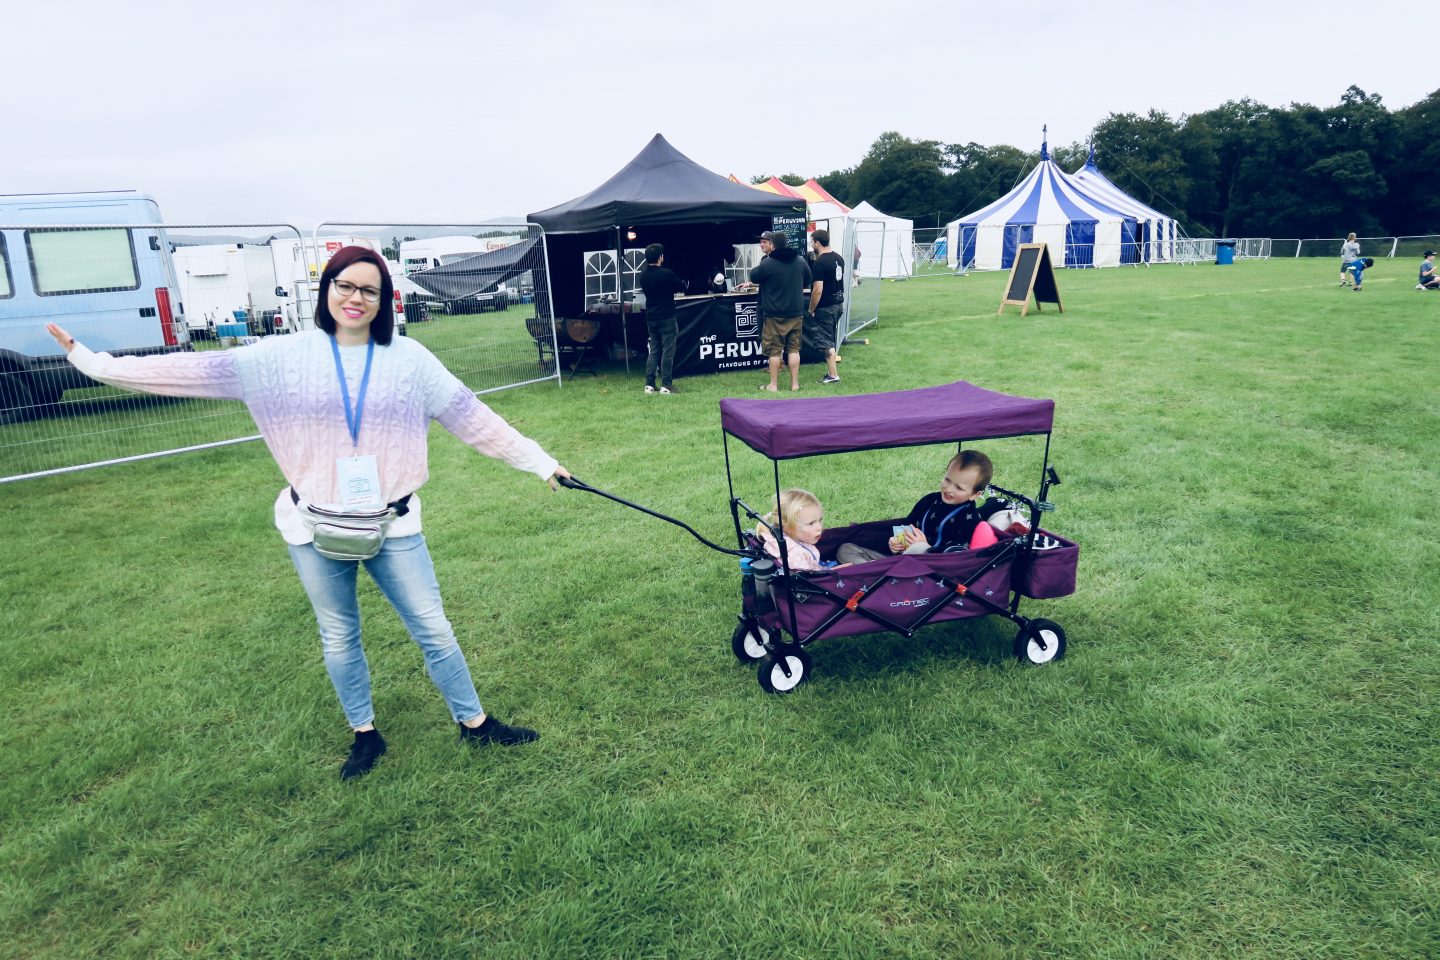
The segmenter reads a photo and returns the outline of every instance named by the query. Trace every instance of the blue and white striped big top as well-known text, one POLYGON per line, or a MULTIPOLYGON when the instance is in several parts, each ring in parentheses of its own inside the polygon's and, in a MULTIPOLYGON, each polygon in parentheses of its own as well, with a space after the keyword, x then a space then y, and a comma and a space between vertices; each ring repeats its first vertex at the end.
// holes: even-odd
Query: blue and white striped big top
POLYGON ((1098 169, 1092 147, 1087 162, 1070 176, 1070 181, 1092 197, 1135 218, 1137 222, 1140 259, 1145 262, 1164 262, 1174 260, 1174 247, 1178 234, 1178 225, 1176 220, 1157 211, 1124 192, 1098 169))
POLYGON ((981 270, 1009 269, 1019 243, 1043 242, 1049 246, 1052 263, 1069 267, 1111 266, 1138 261, 1136 218, 1083 192, 1049 157, 1048 144, 1042 144, 1041 161, 1019 185, 997 201, 947 224, 947 251, 949 263, 981 270))

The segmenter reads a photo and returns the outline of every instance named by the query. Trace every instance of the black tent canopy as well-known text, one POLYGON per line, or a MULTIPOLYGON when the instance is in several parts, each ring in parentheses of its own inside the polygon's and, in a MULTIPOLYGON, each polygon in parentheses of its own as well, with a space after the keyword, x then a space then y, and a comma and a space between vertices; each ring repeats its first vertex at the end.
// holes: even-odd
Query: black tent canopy
POLYGON ((623 168, 589 193, 529 216, 530 221, 544 227, 556 316, 577 316, 584 311, 583 255, 586 251, 630 249, 658 241, 666 246, 666 264, 697 290, 732 257, 734 244, 757 242, 760 233, 771 228, 774 217, 805 217, 805 206, 802 200, 770 194, 736 183, 695 163, 658 134, 623 168))
POLYGON ((760 217, 805 215, 803 202, 746 187, 702 167, 669 144, 658 132, 641 152, 612 177, 588 193, 567 202, 530 215, 530 220, 542 226, 547 234, 600 232, 622 227, 725 222, 760 217))

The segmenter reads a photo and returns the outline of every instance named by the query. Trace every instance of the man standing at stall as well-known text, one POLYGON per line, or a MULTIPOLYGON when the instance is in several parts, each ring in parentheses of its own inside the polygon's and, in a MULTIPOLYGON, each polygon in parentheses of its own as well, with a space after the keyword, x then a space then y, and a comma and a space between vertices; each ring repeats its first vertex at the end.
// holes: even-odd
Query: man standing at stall
POLYGON ((811 236, 813 250, 816 255, 812 269, 812 283, 806 327, 812 344, 824 353, 828 373, 819 381, 823 384, 840 383, 837 369, 836 352, 837 328, 843 312, 845 270, 843 258, 829 247, 830 237, 826 229, 821 228, 814 231, 811 236))
POLYGON ((788 363, 793 391, 799 391, 800 344, 804 310, 803 287, 811 282, 810 268, 797 249, 788 247, 785 234, 775 231, 767 231, 760 236, 761 262, 749 272, 749 280, 760 288, 759 305, 763 320, 761 344, 768 358, 769 384, 761 386, 761 390, 773 392, 778 391, 778 377, 783 357, 788 363))
POLYGON ((664 267, 664 246, 659 243, 651 243, 645 249, 646 265, 640 276, 640 284, 646 300, 645 314, 648 331, 648 348, 644 394, 657 393, 656 380, 657 366, 660 378, 658 392, 662 394, 674 394, 678 392, 671 381, 677 335, 677 320, 674 302, 675 295, 684 292, 684 282, 672 271, 664 267))

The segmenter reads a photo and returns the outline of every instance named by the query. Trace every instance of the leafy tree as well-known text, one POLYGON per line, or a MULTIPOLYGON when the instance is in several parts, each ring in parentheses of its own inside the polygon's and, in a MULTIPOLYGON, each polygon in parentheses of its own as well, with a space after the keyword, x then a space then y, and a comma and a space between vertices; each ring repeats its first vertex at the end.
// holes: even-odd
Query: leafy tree
POLYGON ((942 155, 940 143, 930 140, 912 141, 895 132, 886 132, 879 136, 853 173, 851 191, 888 214, 928 223, 940 207, 944 189, 945 177, 942 171, 942 155))
MULTIPOLYGON (((1381 235, 1440 233, 1440 192, 1433 183, 1440 156, 1440 90, 1402 111, 1388 111, 1380 96, 1351 85, 1331 108, 1297 103, 1278 109, 1247 99, 1227 102, 1210 110, 1174 119, 1162 112, 1110 114, 1096 126, 1093 137, 1099 166, 1120 188, 1151 207, 1176 217, 1190 234, 1215 236, 1334 237, 1349 231, 1381 235)), ((985 206, 1013 187, 1038 162, 1038 153, 1007 146, 913 140, 891 130, 879 136, 859 164, 815 178, 838 199, 852 205, 866 198, 889 213, 936 225, 985 206)), ((1072 144, 1053 148, 1051 157, 1067 172, 1082 164, 1088 146, 1072 144)), ((785 182, 800 183, 801 177, 786 174, 785 182)))
POLYGON ((842 170, 838 170, 815 177, 816 181, 832 196, 847 206, 854 206, 865 198, 856 195, 853 186, 853 168, 842 170))
POLYGON ((1391 200, 1386 228, 1398 234, 1425 234, 1440 233, 1440 192, 1435 181, 1440 163, 1440 93, 1439 89, 1421 101, 1395 114, 1396 157, 1387 178, 1391 186, 1391 200))

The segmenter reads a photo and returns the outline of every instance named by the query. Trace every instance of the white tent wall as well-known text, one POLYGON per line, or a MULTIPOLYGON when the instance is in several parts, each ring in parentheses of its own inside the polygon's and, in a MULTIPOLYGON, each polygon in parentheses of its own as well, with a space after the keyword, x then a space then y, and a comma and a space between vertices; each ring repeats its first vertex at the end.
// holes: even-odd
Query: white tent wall
POLYGON ((885 214, 866 201, 853 208, 850 215, 853 219, 869 224, 882 223, 886 226, 883 232, 868 225, 863 232, 870 235, 870 243, 860 243, 861 255, 854 274, 864 278, 885 278, 910 277, 914 271, 913 221, 885 214))

